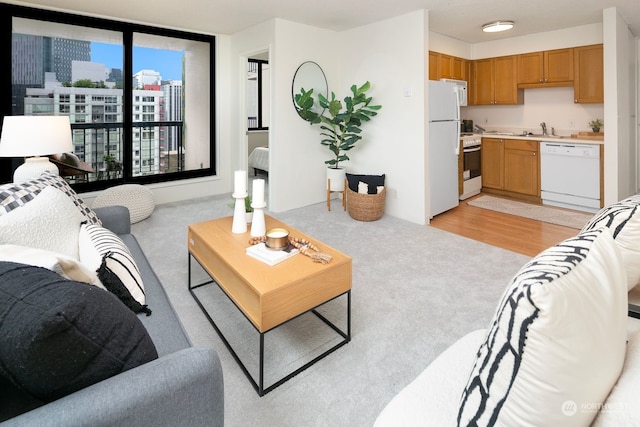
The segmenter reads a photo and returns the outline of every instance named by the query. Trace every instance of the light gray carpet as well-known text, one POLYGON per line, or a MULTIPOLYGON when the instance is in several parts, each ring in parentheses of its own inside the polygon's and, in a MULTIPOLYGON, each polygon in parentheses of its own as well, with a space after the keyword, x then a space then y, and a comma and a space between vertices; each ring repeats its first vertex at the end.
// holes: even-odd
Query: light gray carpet
POLYGON ((530 203, 521 202, 494 196, 484 195, 467 202, 469 205, 513 215, 564 226, 574 228, 580 230, 593 216, 593 214, 549 206, 537 205, 530 203))
MULTIPOLYGON (((157 206, 151 217, 132 227, 195 345, 216 348, 224 369, 226 426, 371 426, 379 413, 391 398, 418 375, 439 353, 467 332, 487 326, 503 290, 511 278, 529 258, 426 226, 421 226, 388 216, 374 222, 358 222, 338 208, 328 212, 325 203, 271 215, 350 255, 353 260, 352 319, 352 341, 348 344, 263 397, 259 397, 212 328, 187 290, 187 224, 233 214, 228 205, 231 196, 224 195, 157 206)), ((281 330, 266 335, 267 356, 272 358, 267 365, 267 385, 280 370, 288 370, 297 358, 308 356, 334 339, 313 317, 303 316, 281 330)), ((212 293, 209 298, 217 315, 246 364, 257 364, 258 334, 227 300, 212 293)), ((323 307, 323 311, 340 323, 344 303, 341 299, 323 307)), ((196 280, 205 276, 195 270, 196 280)))

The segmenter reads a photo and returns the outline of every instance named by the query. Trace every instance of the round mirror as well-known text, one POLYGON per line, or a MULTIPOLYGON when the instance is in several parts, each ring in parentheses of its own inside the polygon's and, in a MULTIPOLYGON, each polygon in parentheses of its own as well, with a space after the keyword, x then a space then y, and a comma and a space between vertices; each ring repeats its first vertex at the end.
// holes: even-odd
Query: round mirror
POLYGON ((321 94, 328 98, 328 87, 326 77, 321 67, 316 63, 312 61, 306 61, 299 66, 294 75, 292 86, 292 98, 294 106, 300 117, 307 120, 301 113, 302 108, 296 103, 296 95, 302 94, 302 91, 308 92, 313 89, 312 95, 315 102, 309 111, 319 114, 324 110, 319 104, 317 98, 317 94, 321 94))

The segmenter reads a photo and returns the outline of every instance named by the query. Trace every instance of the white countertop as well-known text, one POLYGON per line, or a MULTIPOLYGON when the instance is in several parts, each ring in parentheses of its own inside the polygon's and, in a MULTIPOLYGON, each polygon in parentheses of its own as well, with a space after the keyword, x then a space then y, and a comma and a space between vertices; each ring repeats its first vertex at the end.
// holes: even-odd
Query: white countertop
POLYGON ((484 137, 493 138, 528 140, 537 141, 554 142, 571 144, 575 143, 584 144, 602 145, 605 141, 603 140, 586 139, 572 138, 569 136, 551 136, 529 135, 531 136, 515 135, 513 133, 501 132, 487 132, 483 133, 474 133, 473 135, 484 137))

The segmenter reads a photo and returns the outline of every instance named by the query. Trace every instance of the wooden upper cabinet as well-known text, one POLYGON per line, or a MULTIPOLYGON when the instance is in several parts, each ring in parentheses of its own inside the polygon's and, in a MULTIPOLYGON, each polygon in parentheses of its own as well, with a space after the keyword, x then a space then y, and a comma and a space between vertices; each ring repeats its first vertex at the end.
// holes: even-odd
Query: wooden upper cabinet
POLYGON ((523 90, 517 88, 517 56, 503 56, 505 57, 490 58, 473 61, 473 76, 472 78, 473 104, 477 105, 514 104, 522 104, 524 100, 523 90))
POLYGON ((518 87, 523 88, 539 87, 562 86, 572 86, 574 79, 574 52, 573 48, 567 48, 548 51, 527 53, 518 55, 518 87))
POLYGON ((429 51, 429 80, 439 80, 440 65, 439 64, 440 55, 436 52, 429 51))
POLYGON ((429 51, 429 80, 438 80, 442 78, 461 80, 467 80, 467 60, 461 58, 439 53, 437 52, 429 51))
POLYGON ((603 45, 599 44, 574 48, 575 73, 574 88, 574 103, 604 103, 603 60, 603 45))

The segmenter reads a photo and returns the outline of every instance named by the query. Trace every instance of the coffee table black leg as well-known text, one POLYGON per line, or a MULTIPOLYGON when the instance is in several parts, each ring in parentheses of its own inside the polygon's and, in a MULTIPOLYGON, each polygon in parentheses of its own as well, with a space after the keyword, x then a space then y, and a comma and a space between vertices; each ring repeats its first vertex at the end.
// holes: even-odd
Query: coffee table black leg
POLYGON ((259 388, 258 392, 259 396, 263 396, 265 394, 264 389, 264 333, 260 333, 260 359, 259 364, 260 362, 259 371, 259 388))

